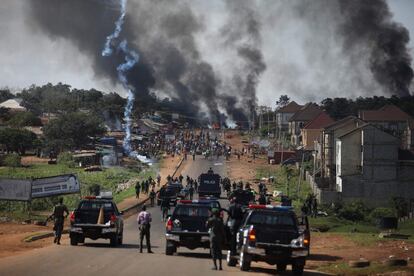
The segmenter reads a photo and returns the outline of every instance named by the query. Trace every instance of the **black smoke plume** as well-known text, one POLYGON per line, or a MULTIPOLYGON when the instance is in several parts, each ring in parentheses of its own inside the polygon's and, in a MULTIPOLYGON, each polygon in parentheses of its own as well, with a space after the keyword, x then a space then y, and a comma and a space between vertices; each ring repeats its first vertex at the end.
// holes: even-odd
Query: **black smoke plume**
POLYGON ((370 46, 370 68, 373 74, 374 78, 392 94, 402 96, 406 96, 410 94, 409 87, 413 78, 413 70, 411 67, 411 58, 407 46, 409 39, 409 33, 407 29, 401 25, 392 21, 392 14, 385 0, 372 1, 364 0, 349 0, 345 1, 338 1, 341 12, 345 20, 339 27, 344 38, 344 51, 352 51, 359 47, 370 46))

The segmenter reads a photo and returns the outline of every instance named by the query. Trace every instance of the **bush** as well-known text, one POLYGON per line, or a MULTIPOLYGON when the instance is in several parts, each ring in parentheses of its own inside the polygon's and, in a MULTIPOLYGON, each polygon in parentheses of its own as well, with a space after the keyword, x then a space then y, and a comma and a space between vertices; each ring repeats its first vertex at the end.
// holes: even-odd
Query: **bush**
POLYGON ((10 167, 20 167, 21 165, 21 157, 17 154, 8 154, 4 159, 4 165, 10 167))
POLYGON ((361 200, 348 203, 344 204, 342 208, 338 210, 338 216, 341 218, 352 221, 363 221, 366 217, 369 211, 361 200))
POLYGON ((59 154, 57 158, 57 163, 59 164, 63 164, 69 167, 74 168, 76 165, 72 154, 68 152, 63 152, 59 154))
POLYGON ((370 220, 373 222, 377 222, 380 218, 385 217, 395 217, 396 213, 394 209, 390 208, 378 207, 380 208, 374 208, 376 209, 372 210, 369 216, 370 220))
POLYGON ((98 184, 93 184, 89 186, 88 189, 90 195, 93 195, 98 196, 100 192, 101 188, 102 187, 98 184))

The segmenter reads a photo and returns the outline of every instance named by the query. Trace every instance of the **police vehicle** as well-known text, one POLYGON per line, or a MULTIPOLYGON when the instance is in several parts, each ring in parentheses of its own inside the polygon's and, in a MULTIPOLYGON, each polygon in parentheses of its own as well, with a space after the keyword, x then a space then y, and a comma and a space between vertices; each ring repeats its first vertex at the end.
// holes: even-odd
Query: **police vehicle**
POLYGON ((176 252, 178 247, 185 247, 193 250, 197 248, 209 248, 209 235, 206 223, 210 215, 211 208, 210 204, 201 204, 198 202, 194 202, 190 200, 179 201, 172 214, 166 222, 166 255, 171 255, 176 252))
POLYGON ((220 175, 216 174, 210 169, 208 173, 204 173, 199 176, 199 183, 198 192, 199 196, 213 196, 217 198, 220 198, 221 194, 221 187, 220 185, 221 179, 220 175))
POLYGON ((86 237, 94 240, 101 239, 109 239, 112 246, 122 245, 123 239, 123 228, 124 224, 122 214, 118 209, 115 203, 112 199, 112 194, 108 193, 105 193, 99 196, 87 196, 82 200, 80 202, 78 206, 70 215, 70 222, 71 226, 70 231, 70 244, 75 246, 79 243, 84 243, 86 237))
POLYGON ((228 266, 235 266, 238 260, 241 271, 248 271, 251 266, 251 262, 257 262, 262 261, 276 266, 277 270, 281 272, 286 270, 287 265, 292 265, 292 270, 294 274, 302 274, 305 266, 306 258, 309 254, 310 242, 310 235, 308 222, 306 217, 300 218, 297 217, 291 206, 253 205, 249 205, 247 211, 237 234, 237 256, 232 256, 228 250, 227 259, 228 266))

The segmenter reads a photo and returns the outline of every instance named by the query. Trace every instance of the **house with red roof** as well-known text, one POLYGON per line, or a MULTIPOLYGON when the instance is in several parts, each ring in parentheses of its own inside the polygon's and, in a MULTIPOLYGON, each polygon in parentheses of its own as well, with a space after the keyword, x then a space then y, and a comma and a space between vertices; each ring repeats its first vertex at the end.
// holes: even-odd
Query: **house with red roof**
POLYGON ((315 142, 321 142, 322 131, 324 127, 325 127, 333 123, 335 121, 324 111, 321 113, 316 117, 304 126, 301 131, 302 133, 302 144, 304 149, 307 150, 314 150, 315 148, 315 142))
POLYGON ((396 106, 391 104, 384 106, 377 110, 363 110, 359 112, 359 118, 366 122, 371 124, 387 132, 400 138, 407 126, 407 122, 413 119, 410 115, 406 113, 396 106))
POLYGON ((289 120, 289 133, 291 137, 291 144, 297 146, 301 145, 302 141, 301 131, 303 127, 324 111, 315 103, 308 103, 295 113, 289 120))
POLYGON ((289 104, 276 110, 276 124, 277 132, 279 135, 283 132, 287 132, 289 127, 289 120, 302 106, 298 104, 294 101, 291 101, 289 104))

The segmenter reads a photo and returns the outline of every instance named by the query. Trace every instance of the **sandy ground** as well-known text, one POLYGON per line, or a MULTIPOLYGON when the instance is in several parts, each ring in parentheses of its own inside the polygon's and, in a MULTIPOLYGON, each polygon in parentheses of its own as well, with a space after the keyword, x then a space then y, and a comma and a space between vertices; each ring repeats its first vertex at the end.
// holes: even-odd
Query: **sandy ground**
MULTIPOLYGON (((54 238, 48 238, 28 243, 23 241, 27 237, 42 232, 52 231, 53 227, 52 223, 49 223, 48 226, 39 226, 31 224, 23 224, 15 222, 0 222, 0 258, 23 253, 29 250, 51 245, 54 238)), ((161 183, 165 183, 167 176, 173 174, 178 164, 182 157, 177 155, 174 157, 169 156, 164 159, 160 168, 161 183)), ((129 198, 117 205, 120 210, 121 209, 131 206, 147 198, 147 195, 141 194, 140 199, 133 198, 129 198)), ((184 161, 175 175, 179 175, 189 161, 184 161)), ((32 163, 38 161, 37 158, 26 158, 25 163, 32 163)), ((45 159, 41 159, 41 163, 45 159)), ((69 222, 66 219, 66 224, 69 222)))

